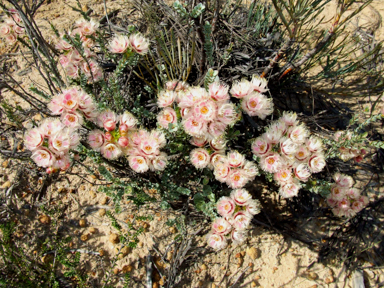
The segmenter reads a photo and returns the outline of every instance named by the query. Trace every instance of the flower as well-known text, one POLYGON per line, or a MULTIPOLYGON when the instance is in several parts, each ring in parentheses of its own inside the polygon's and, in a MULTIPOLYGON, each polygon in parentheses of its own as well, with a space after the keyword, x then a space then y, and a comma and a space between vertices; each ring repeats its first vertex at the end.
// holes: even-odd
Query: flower
POLYGON ((127 111, 124 111, 123 115, 120 118, 120 125, 122 124, 126 125, 128 129, 134 129, 136 126, 138 121, 135 116, 131 113, 127 111))
MULTIPOLYGON (((230 167, 227 162, 218 161, 216 164, 214 161, 214 173, 215 179, 223 183, 225 183, 229 174, 231 171, 230 167)), ((213 162, 212 160, 211 162, 213 162)))
POLYGON ((41 129, 37 128, 32 128, 25 133, 24 139, 24 143, 27 149, 31 151, 35 150, 36 149, 42 145, 44 141, 44 136, 41 132, 41 129))
POLYGON ((116 127, 117 121, 118 123, 118 118, 116 114, 113 111, 107 110, 99 114, 97 121, 97 122, 100 127, 104 127, 107 131, 113 131, 116 127))
POLYGON ((263 93, 268 91, 269 90, 267 87, 267 81, 266 79, 261 77, 257 75, 253 75, 252 79, 250 83, 251 89, 256 92, 263 93))
POLYGON ((245 97, 253 88, 252 84, 247 80, 245 79, 243 79, 240 81, 235 82, 230 91, 231 95, 236 98, 241 99, 245 97))
POLYGON ((90 132, 88 136, 88 141, 90 145, 94 150, 99 151, 104 143, 104 135, 102 131, 100 130, 94 130, 90 132))
POLYGON ((121 150, 116 144, 112 143, 105 143, 101 148, 101 153, 105 158, 110 159, 112 160, 117 158, 121 155, 122 151, 121 150))
POLYGON ((275 173, 279 170, 281 162, 281 158, 280 158, 279 154, 275 153, 271 153, 267 155, 260 160, 260 165, 263 170, 267 172, 274 173, 275 173))
POLYGON ((264 95, 257 92, 251 92, 251 93, 244 97, 241 103, 242 108, 248 115, 253 116, 258 116, 259 118, 264 119, 273 112, 273 103, 271 99, 265 97, 264 95))
POLYGON ((176 113, 174 109, 169 107, 166 107, 158 114, 157 119, 159 126, 160 126, 165 129, 168 129, 170 124, 176 125, 177 123, 177 117, 176 113))
POLYGON ((177 93, 171 90, 163 90, 158 94, 158 98, 157 103, 159 107, 167 107, 172 105, 175 100, 177 96, 177 93))
POLYGON ((197 117, 203 121, 207 121, 206 122, 214 120, 217 116, 217 112, 218 108, 216 103, 212 100, 203 100, 198 103, 192 110, 195 117, 197 117))
POLYGON ((232 167, 234 168, 239 167, 243 167, 243 166, 245 163, 245 159, 244 155, 240 154, 238 151, 232 151, 227 154, 228 164, 232 167))
POLYGON ((296 159, 300 161, 304 161, 306 159, 310 156, 310 153, 306 147, 307 146, 301 146, 296 150, 295 157, 296 159))
POLYGON ((228 91, 229 87, 224 84, 220 84, 219 82, 214 82, 209 85, 209 93, 210 97, 217 101, 225 101, 229 100, 230 96, 229 98, 228 91))
POLYGON ((64 155, 64 153, 69 151, 71 142, 70 139, 69 131, 67 130, 62 130, 50 137, 49 141, 48 142, 50 150, 57 154, 58 155, 64 155))
POLYGON ((246 211, 252 215, 256 215, 256 214, 260 213, 260 202, 258 200, 254 199, 249 199, 246 204, 246 211))
POLYGON ((283 198, 290 198, 296 196, 297 196, 300 186, 297 182, 292 182, 294 181, 290 182, 289 182, 279 188, 279 193, 283 198))
POLYGON ((251 149, 252 149, 253 154, 254 154, 259 157, 264 155, 269 152, 269 151, 271 147, 268 143, 264 137, 257 137, 252 143, 251 149))
POLYGON ((246 174, 245 174, 243 169, 232 169, 228 175, 226 179, 226 182, 228 186, 234 189, 241 188, 249 181, 249 179, 246 174))
POLYGON ((230 217, 233 213, 235 211, 236 205, 232 198, 224 196, 218 200, 218 201, 216 205, 218 213, 222 216, 226 218, 226 217, 230 217))
POLYGON ((121 54, 126 52, 130 45, 130 41, 128 37, 123 35, 116 35, 111 41, 109 44, 109 50, 113 53, 117 53, 121 54))
POLYGON ((209 165, 210 158, 209 154, 207 150, 203 148, 195 148, 197 149, 193 149, 190 154, 190 159, 193 166, 201 169, 207 167, 208 163, 209 165))
POLYGON ((232 191, 230 196, 234 201, 236 204, 237 205, 242 206, 247 205, 248 201, 253 198, 252 197, 247 190, 243 189, 237 189, 232 191))
POLYGON ((231 223, 233 227, 237 230, 242 230, 246 229, 249 225, 251 221, 252 217, 252 215, 245 211, 239 211, 234 214, 232 220, 231 218, 231 223))
POLYGON ((43 167, 47 167, 52 166, 55 161, 55 157, 52 152, 48 149, 44 147, 39 147, 38 149, 34 150, 34 151, 31 156, 32 159, 38 166, 43 167))
POLYGON ((304 182, 306 182, 311 175, 311 172, 307 164, 303 163, 300 163, 294 170, 295 176, 300 180, 304 182))
POLYGON ((236 110, 235 105, 232 103, 222 103, 218 105, 218 116, 216 119, 221 122, 227 125, 231 125, 235 124, 239 117, 239 115, 236 110))
POLYGON ((312 135, 308 140, 307 139, 306 145, 309 151, 313 153, 317 152, 321 152, 323 149, 322 142, 320 138, 312 135))
POLYGON ((354 185, 354 181, 352 177, 344 174, 336 173, 335 173, 333 177, 333 178, 338 185, 344 188, 350 188, 354 185))
POLYGON ((119 136, 118 143, 121 147, 127 147, 129 143, 129 141, 127 137, 125 136, 121 136, 120 138, 119 136))
POLYGON ((167 159, 167 155, 163 152, 161 152, 159 156, 156 156, 152 159, 151 164, 152 164, 150 168, 152 169, 150 170, 155 170, 162 171, 164 170, 168 162, 167 159))
POLYGON ((216 218, 212 224, 212 230, 213 230, 215 234, 221 235, 225 235, 229 233, 231 231, 232 227, 230 223, 226 220, 223 218, 216 218))
POLYGON ((297 126, 292 126, 288 131, 288 136, 294 143, 298 144, 302 144, 308 136, 308 130, 303 126, 305 125, 299 125, 297 126))
POLYGON ((224 137, 217 137, 213 139, 212 139, 209 144, 210 144, 211 148, 215 150, 216 151, 220 151, 224 149, 225 149, 227 141, 226 141, 224 137))
POLYGON ((291 181, 292 177, 292 173, 291 169, 285 168, 286 169, 281 169, 274 173, 274 178, 276 182, 280 185, 283 185, 290 181, 291 181))
POLYGON ((207 122, 203 121, 199 118, 194 116, 187 117, 189 118, 184 119, 182 123, 185 131, 188 134, 192 136, 200 137, 204 135, 207 131, 207 122))
POLYGON ((138 173, 142 173, 148 171, 149 167, 144 157, 140 156, 129 156, 128 159, 130 167, 136 172, 138 173))
POLYGON ((149 50, 149 43, 148 39, 144 38, 141 34, 134 34, 136 35, 131 35, 129 38, 129 42, 132 49, 132 50, 141 55, 146 55, 149 50))
POLYGON ((293 112, 284 111, 282 117, 281 115, 280 121, 283 121, 286 125, 287 126, 296 126, 297 124, 297 114, 293 112))
POLYGON ((76 128, 80 127, 83 123, 83 118, 79 113, 75 112, 64 112, 61 116, 61 118, 60 118, 63 124, 69 127, 76 128))
POLYGON ((311 156, 308 162, 309 169, 310 169, 312 173, 317 173, 322 171, 326 164, 324 157, 322 154, 315 154, 311 156))
POLYGON ((208 246, 212 247, 215 250, 219 250, 224 249, 227 245, 227 241, 225 237, 224 236, 212 233, 210 233, 209 235, 208 233, 207 240, 208 246))
POLYGON ((231 233, 231 238, 233 242, 234 245, 239 244, 245 241, 246 237, 246 231, 242 230, 239 230, 233 229, 231 233))
POLYGON ((206 137, 202 136, 203 137, 192 137, 189 142, 193 145, 199 147, 203 147, 207 144, 207 140, 206 137))

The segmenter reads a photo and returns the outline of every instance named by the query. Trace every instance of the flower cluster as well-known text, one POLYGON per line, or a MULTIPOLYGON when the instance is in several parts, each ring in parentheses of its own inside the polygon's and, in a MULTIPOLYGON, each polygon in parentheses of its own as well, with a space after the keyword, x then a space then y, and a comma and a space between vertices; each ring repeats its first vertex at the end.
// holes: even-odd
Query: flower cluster
POLYGON ((192 137, 199 138, 202 142, 211 140, 219 137, 223 135, 227 126, 232 125, 237 121, 239 117, 234 104, 229 102, 228 86, 215 82, 209 85, 208 91, 201 87, 188 87, 186 84, 173 81, 166 84, 167 89, 163 90, 159 93, 157 102, 159 107, 164 108, 160 113, 158 117, 158 124, 166 129, 169 123, 175 124, 177 120, 175 112, 172 107, 175 100, 180 110, 180 115, 182 119, 182 125, 186 133, 192 137))
POLYGON ((244 241, 246 237, 246 230, 252 219, 252 217, 260 212, 260 204, 258 200, 254 200, 247 190, 243 189, 236 189, 231 192, 230 197, 221 197, 217 203, 217 211, 222 217, 216 219, 212 224, 212 229, 207 238, 208 245, 216 250, 220 250, 226 247, 229 239, 232 239, 234 244, 240 243, 244 241))
POLYGON ((230 91, 231 95, 236 98, 241 99, 241 106, 244 112, 251 116, 257 116, 262 119, 264 119, 273 112, 273 104, 272 99, 266 97, 263 93, 268 91, 267 84, 267 80, 257 75, 253 75, 252 80, 250 81, 243 79, 240 81, 234 83, 230 91))
POLYGON ((352 177, 343 174, 337 173, 332 177, 336 183, 331 187, 331 192, 327 198, 328 205, 332 208, 332 211, 336 216, 343 217, 341 216, 352 217, 355 215, 365 207, 369 202, 368 197, 360 195, 360 191, 356 188, 353 188, 354 182, 352 177))
POLYGON ((4 37, 8 44, 12 45, 12 44, 16 43, 17 39, 17 37, 22 37, 25 33, 25 29, 24 29, 22 21, 19 14, 18 13, 15 9, 8 9, 7 12, 11 14, 9 16, 5 16, 4 21, 4 22, 0 27, 0 36, 4 37))
POLYGON ((225 156, 225 141, 221 138, 217 138, 209 142, 211 148, 216 151, 210 155, 209 151, 204 148, 197 148, 192 150, 190 154, 190 162, 197 168, 204 168, 208 167, 213 169, 216 180, 226 184, 233 189, 241 188, 245 186, 248 182, 253 180, 258 173, 258 169, 254 163, 245 159, 245 157, 237 151, 228 152, 225 156))
POLYGON ((98 130, 91 131, 88 137, 89 144, 95 151, 100 151, 103 156, 108 159, 115 159, 123 155, 128 156, 129 165, 135 172, 142 173, 150 170, 164 170, 167 163, 167 155, 159 150, 166 145, 165 135, 161 132, 156 130, 149 132, 143 129, 137 129, 136 126, 138 121, 131 113, 126 111, 121 115, 117 115, 113 112, 108 110, 101 113, 97 120, 97 124, 105 129, 104 131, 98 130))
POLYGON ((299 124, 296 113, 284 112, 281 118, 270 125, 265 133, 253 141, 252 146, 252 152, 258 157, 260 166, 265 172, 272 173, 276 182, 280 185, 279 193, 282 197, 287 198, 296 196, 301 186, 300 181, 306 182, 312 173, 317 173, 323 170, 326 163, 323 151, 322 141, 317 137, 313 136, 309 136, 309 132, 306 128, 304 124, 299 124))
POLYGON ((26 148, 32 152, 32 158, 38 166, 47 168, 47 173, 51 173, 60 170, 65 170, 69 168, 70 164, 69 150, 74 148, 80 143, 80 137, 74 128, 66 126, 58 119, 48 118, 43 120, 42 124, 38 127, 28 130, 25 134, 24 141, 26 148))
POLYGON ((64 53, 59 57, 60 64, 63 66, 69 78, 78 79, 82 73, 89 79, 93 79, 93 81, 100 81, 103 77, 103 72, 96 60, 96 54, 91 50, 94 46, 93 38, 95 37, 99 23, 92 21, 80 20, 75 23, 74 28, 69 35, 73 37, 79 36, 83 47, 84 55, 81 55, 78 50, 70 42, 64 34, 56 45, 57 49, 64 53))
POLYGON ((149 41, 139 33, 131 35, 129 37, 125 35, 117 35, 113 37, 109 44, 109 48, 110 52, 114 53, 123 54, 127 52, 132 52, 132 51, 141 55, 144 55, 148 53, 149 49, 149 41))
POLYGON ((87 119, 94 120, 98 115, 97 107, 92 98, 89 94, 85 93, 81 88, 77 87, 71 87, 60 94, 52 98, 51 102, 48 105, 48 107, 51 111, 53 115, 61 115, 61 120, 64 125, 69 127, 76 128, 80 127, 83 123, 83 114, 87 119))
POLYGON ((362 161, 364 156, 367 152, 364 148, 364 144, 362 143, 357 143, 352 139, 353 135, 351 131, 337 131, 334 135, 334 140, 339 143, 346 143, 346 145, 344 146, 339 147, 340 159, 344 161, 349 161, 347 160, 353 159, 357 162, 361 162, 362 161), (348 147, 348 146, 352 146, 353 147, 348 147))

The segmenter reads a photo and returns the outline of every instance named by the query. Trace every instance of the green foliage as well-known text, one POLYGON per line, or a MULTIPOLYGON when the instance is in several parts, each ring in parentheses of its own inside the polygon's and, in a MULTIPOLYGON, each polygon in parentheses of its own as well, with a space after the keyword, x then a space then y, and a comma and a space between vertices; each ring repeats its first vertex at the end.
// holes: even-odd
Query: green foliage
POLYGON ((25 113, 24 109, 20 106, 19 105, 13 106, 11 104, 10 105, 6 99, 3 99, 0 104, 3 109, 2 109, 9 120, 16 125, 20 127, 21 127, 23 121, 24 121, 22 117, 23 113, 25 113))
POLYGON ((205 48, 206 55, 208 62, 211 67, 214 65, 213 52, 213 46, 211 36, 212 31, 212 27, 210 23, 207 21, 206 21, 203 28, 204 38, 204 50, 205 48))
POLYGON ((214 70, 210 68, 209 68, 205 76, 204 81, 204 86, 207 91, 208 91, 209 87, 209 85, 216 81, 219 81, 218 75, 218 71, 214 70))

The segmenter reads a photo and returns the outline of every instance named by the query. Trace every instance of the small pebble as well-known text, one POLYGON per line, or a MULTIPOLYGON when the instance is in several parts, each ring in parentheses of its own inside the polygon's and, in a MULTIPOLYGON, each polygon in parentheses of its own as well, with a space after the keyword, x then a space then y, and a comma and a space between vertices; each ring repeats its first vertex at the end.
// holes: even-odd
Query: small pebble
POLYGON ((328 284, 335 282, 334 281, 334 277, 332 276, 328 276, 330 277, 325 278, 325 283, 328 284))
POLYGON ((247 248, 246 252, 249 257, 253 260, 255 260, 255 259, 260 257, 260 255, 259 250, 254 247, 250 247, 252 248, 247 248))
POLYGON ((133 270, 133 266, 131 265, 124 265, 122 268, 123 273, 128 273, 132 271, 133 270))
POLYGON ((101 217, 105 215, 106 214, 106 210, 104 209, 100 209, 98 212, 99 216, 101 216, 101 217))
POLYGON ((201 269, 203 270, 207 270, 207 265, 206 264, 202 264, 201 269))
POLYGON ((120 242, 119 237, 117 234, 112 234, 109 236, 109 240, 112 244, 116 244, 120 242))
POLYGON ((84 242, 87 241, 89 239, 89 235, 87 234, 82 234, 84 235, 81 235, 80 239, 82 239, 80 240, 84 242))
POLYGON ((93 227, 91 227, 90 226, 89 231, 91 234, 95 234, 97 231, 97 229, 93 227))
POLYGON ((256 287, 257 285, 258 284, 254 281, 252 281, 251 286, 252 287, 256 287))
MULTIPOLYGON (((89 193, 92 199, 96 198, 97 194, 94 192, 96 191, 90 190, 89 193)), ((82 189, 85 190, 85 189, 86 188, 82 189)))
POLYGON ((80 227, 85 227, 86 225, 87 224, 85 219, 80 219, 79 222, 80 227))
POLYGON ((86 4, 82 6, 82 10, 83 12, 87 12, 89 9, 88 4, 87 6, 86 4))
POLYGON ((43 224, 49 224, 51 220, 49 216, 45 215, 41 215, 39 218, 39 221, 43 224))
POLYGON ((116 275, 120 273, 120 269, 118 268, 114 268, 113 273, 116 275))
POLYGON ((177 233, 177 229, 175 227, 171 227, 170 226, 169 231, 173 234, 177 233))
POLYGON ((1 188, 6 189, 10 187, 11 186, 11 182, 9 181, 7 181, 1 185, 1 188))
POLYGON ((310 272, 307 274, 307 278, 310 280, 315 280, 319 277, 318 276, 315 272, 310 272))
POLYGON ((101 205, 104 205, 108 202, 109 198, 107 197, 105 197, 101 199, 100 202, 101 205))
POLYGON ((102 249, 101 248, 98 252, 100 253, 100 256, 104 256, 105 255, 105 251, 102 249))

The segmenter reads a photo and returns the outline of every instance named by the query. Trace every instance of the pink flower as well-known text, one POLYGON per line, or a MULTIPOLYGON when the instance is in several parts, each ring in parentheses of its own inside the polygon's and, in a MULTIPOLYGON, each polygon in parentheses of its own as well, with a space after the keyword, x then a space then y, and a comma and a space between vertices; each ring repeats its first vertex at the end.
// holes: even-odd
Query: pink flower
POLYGON ((160 153, 159 150, 159 146, 158 142, 155 139, 149 138, 145 139, 143 139, 139 146, 140 151, 144 154, 142 155, 157 155, 160 153))
POLYGON ((313 153, 317 152, 321 152, 323 149, 322 142, 320 138, 312 135, 308 140, 307 139, 306 145, 309 151, 313 153))
POLYGON ((215 150, 216 151, 220 151, 225 149, 227 141, 226 141, 224 137, 218 137, 211 140, 210 143, 211 148, 215 150))
POLYGON ((61 118, 60 118, 63 124, 69 127, 76 128, 80 127, 83 123, 83 118, 79 113, 75 112, 64 112, 61 116, 61 118))
POLYGON ((84 35, 91 35, 95 33, 99 25, 99 23, 95 22, 92 20, 90 21, 82 20, 82 23, 77 24, 78 26, 81 30, 81 34, 84 35))
POLYGON ((217 203, 217 210, 220 215, 226 218, 231 216, 234 212, 236 207, 236 205, 232 198, 223 196, 223 197, 220 198, 217 203))
POLYGON ((8 43, 8 44, 12 45, 12 44, 16 43, 17 39, 15 35, 13 34, 7 34, 5 38, 8 43))
POLYGON ((122 152, 120 148, 116 145, 112 143, 105 143, 101 148, 100 152, 105 158, 113 160, 113 159, 117 159, 121 154, 122 152))
POLYGON ((144 157, 140 156, 129 156, 128 159, 130 167, 136 172, 138 173, 142 173, 148 171, 149 167, 144 157))
POLYGON ((243 230, 239 230, 233 229, 231 233, 231 238, 233 242, 234 245, 239 244, 245 241, 246 237, 246 232, 243 230))
POLYGON ((169 128, 169 124, 177 125, 177 117, 176 113, 174 109, 169 107, 166 107, 158 114, 157 119, 158 123, 162 128, 167 129, 169 128))
POLYGON ((311 175, 311 172, 307 164, 301 163, 294 169, 295 176, 300 180, 304 182, 306 182, 311 175))
POLYGON ((344 198, 340 200, 338 204, 338 208, 345 211, 349 209, 350 207, 350 201, 346 198, 344 198))
POLYGON ((347 188, 347 190, 345 192, 346 196, 347 196, 351 199, 359 199, 360 197, 360 191, 356 188, 347 188))
POLYGON ((259 174, 258 168, 257 168, 256 164, 250 161, 246 161, 244 167, 243 166, 243 171, 247 178, 249 178, 249 180, 253 180, 255 177, 255 176, 259 174))
POLYGON ((48 149, 44 147, 40 147, 34 151, 31 156, 32 159, 38 166, 43 167, 47 167, 52 166, 55 160, 55 157, 52 152, 48 149))
POLYGON ((215 250, 219 250, 224 249, 227 245, 227 241, 225 237, 224 236, 212 233, 210 233, 209 235, 208 233, 207 240, 208 246, 212 247, 215 250))
POLYGON ((254 199, 251 199, 247 201, 246 206, 246 210, 249 214, 254 215, 260 213, 260 202, 258 200, 254 199))
POLYGON ((24 143, 27 149, 31 151, 32 151, 38 148, 43 144, 44 140, 44 136, 41 132, 40 128, 32 128, 25 133, 24 139, 24 143))
POLYGON ((200 87, 190 87, 186 92, 179 95, 179 107, 182 108, 188 108, 196 106, 200 101, 207 100, 209 99, 209 95, 205 89, 200 87))
POLYGON ((9 26, 10 25, 4 24, 0 26, 0 35, 4 37, 9 34, 11 30, 9 26))
POLYGON ((207 150, 203 148, 195 148, 197 149, 193 149, 190 154, 190 160, 193 166, 199 169, 205 168, 209 164, 210 158, 209 154, 207 150))
POLYGON ((40 126, 40 131, 44 136, 48 138, 65 128, 64 124, 58 119, 51 118, 47 118, 43 120, 41 125, 40 126))
POLYGON ((227 182, 227 178, 231 170, 227 162, 218 161, 217 163, 213 163, 215 179, 223 183, 227 182))
POLYGON ((231 167, 235 168, 239 167, 243 167, 243 166, 245 163, 245 159, 244 155, 241 154, 237 151, 232 151, 227 154, 228 163, 231 167))
POLYGON ((230 223, 226 220, 223 218, 216 218, 212 224, 212 230, 213 230, 215 234, 221 235, 225 235, 229 233, 231 231, 232 227, 230 223))
POLYGON ((190 86, 186 83, 181 81, 175 80, 171 81, 170 81, 165 84, 165 89, 170 90, 168 91, 173 91, 177 92, 182 91, 184 91, 190 86))
POLYGON ((264 137, 258 137, 252 142, 252 146, 251 146, 253 154, 254 154, 260 157, 261 156, 262 156, 269 152, 271 147, 265 139, 264 137))
POLYGON ((351 206, 351 207, 355 212, 356 213, 360 212, 364 207, 363 203, 359 201, 354 201, 351 206))
POLYGON ((136 35, 131 35, 129 38, 130 45, 132 49, 132 50, 141 55, 144 55, 148 53, 149 49, 149 43, 148 39, 144 38, 141 34, 134 34, 136 35))
POLYGON ((368 205, 369 201, 369 200, 367 196, 359 196, 361 197, 357 200, 360 202, 362 202, 364 207, 368 205))
POLYGON ((72 45, 63 39, 60 39, 58 43, 56 45, 56 49, 60 50, 64 50, 68 51, 72 49, 72 45))
POLYGON ((328 194, 327 201, 328 205, 332 208, 336 207, 338 205, 338 201, 333 198, 331 194, 329 196, 328 194))
POLYGON ((261 78, 261 77, 257 75, 253 75, 252 79, 250 83, 251 83, 251 89, 256 92, 263 93, 268 91, 269 90, 267 87, 267 81, 265 78, 261 78))
POLYGON ((304 142, 308 136, 308 131, 303 124, 298 126, 295 126, 291 127, 288 131, 288 136, 293 142, 297 144, 301 144, 304 143, 304 142))
POLYGON ((273 103, 271 99, 265 97, 264 95, 257 92, 251 92, 251 93, 244 97, 241 103, 242 108, 248 115, 253 116, 258 116, 259 118, 264 119, 273 112, 273 103))
POLYGON ((76 131, 71 128, 66 128, 68 131, 70 138, 70 149, 75 149, 80 143, 80 139, 81 141, 79 134, 75 132, 76 131))
POLYGON ((78 92, 78 108, 84 112, 90 112, 95 109, 96 109, 94 102, 91 96, 83 91, 81 90, 79 91, 78 92))
POLYGON ((177 93, 171 90, 163 90, 158 94, 158 98, 157 102, 158 106, 163 108, 166 107, 171 106, 175 100, 177 96, 177 93))
POLYGON ((163 171, 168 163, 167 156, 164 152, 161 152, 159 156, 155 156, 151 164, 151 168, 156 171, 163 171))
POLYGON ((271 153, 260 159, 260 165, 261 167, 264 171, 272 173, 276 173, 279 169, 281 164, 281 159, 278 153, 271 153))
POLYGON ((322 154, 315 154, 311 156, 308 162, 308 165, 312 173, 317 173, 322 171, 326 164, 324 157, 322 154))
POLYGON ((233 218, 231 219, 231 223, 235 230, 242 230, 246 229, 249 225, 252 219, 252 215, 245 211, 239 211, 233 215, 233 218))
POLYGON ((68 56, 63 54, 59 56, 59 61, 61 65, 65 68, 70 62, 70 60, 68 56))
POLYGON ((54 152, 56 154, 61 156, 65 154, 65 152, 68 152, 70 148, 70 137, 68 131, 64 130, 63 130, 51 136, 48 142, 50 150, 54 152))
POLYGON ((253 88, 251 84, 248 80, 244 79, 240 80, 242 81, 238 81, 234 83, 230 91, 231 95, 236 98, 241 99, 245 97, 252 89, 253 88))
POLYGON ((14 27, 14 32, 17 34, 21 35, 25 33, 25 29, 23 27, 16 25, 14 27))
POLYGON ((212 138, 216 138, 221 137, 224 135, 227 125, 223 123, 218 121, 213 121, 215 122, 210 122, 210 124, 208 126, 208 132, 211 137, 212 138))
POLYGON ((65 68, 66 73, 68 77, 75 79, 79 77, 79 71, 77 65, 73 64, 75 63, 70 62, 65 68))
POLYGON ((150 134, 150 137, 156 141, 159 148, 161 148, 165 147, 166 143, 166 140, 165 135, 162 131, 158 130, 152 130, 150 134))
POLYGON ((56 158, 56 160, 53 165, 53 169, 59 169, 63 171, 67 170, 70 166, 70 159, 68 154, 66 154, 56 158))
POLYGON ((204 135, 207 131, 207 123, 199 118, 197 117, 191 116, 182 121, 183 125, 183 126, 186 133, 192 136, 200 137, 204 135))
POLYGON ((118 122, 118 118, 116 114, 112 111, 108 110, 105 111, 100 113, 100 114, 98 117, 97 122, 100 127, 104 127, 107 131, 113 131, 116 127, 116 123, 118 122))
POLYGON ((249 179, 242 169, 232 169, 226 179, 226 182, 228 186, 234 189, 241 188, 249 181, 249 179))
POLYGON ((295 157, 296 159, 300 161, 304 161, 306 159, 310 156, 310 152, 307 150, 306 146, 301 146, 296 150, 295 157))
POLYGON ((102 131, 100 130, 94 130, 90 132, 88 136, 88 141, 90 145, 94 150, 99 151, 100 151, 101 146, 104 144, 104 135, 102 131))
POLYGON ((218 105, 218 115, 217 120, 227 125, 234 125, 239 118, 239 114, 237 112, 233 103, 224 103, 218 105))
POLYGON ((243 189, 237 189, 232 191, 230 196, 234 201, 236 204, 237 205, 242 206, 247 205, 248 201, 253 198, 252 197, 247 190, 243 189))
POLYGON ((333 177, 333 178, 338 185, 344 188, 351 188, 353 186, 354 182, 353 178, 347 175, 338 173, 335 173, 333 177))
POLYGON ((287 126, 296 126, 297 124, 297 114, 293 112, 290 112, 284 111, 282 117, 281 115, 280 121, 283 121, 286 125, 287 126))
POLYGON ((210 97, 217 101, 225 101, 229 100, 228 90, 229 88, 225 85, 218 82, 213 82, 213 83, 209 85, 209 93, 210 97))
POLYGON ((109 142, 113 142, 114 141, 114 137, 113 136, 110 132, 106 132, 104 135, 104 137, 105 141, 109 142))
POLYGON ((118 143, 121 147, 127 147, 129 143, 129 141, 127 137, 123 136, 121 136, 120 138, 119 136, 118 143))
POLYGON ((129 46, 130 42, 128 37, 123 35, 116 35, 111 41, 109 45, 109 50, 113 53, 117 53, 121 54, 126 52, 129 46))
POLYGON ((292 173, 290 168, 284 168, 286 169, 281 169, 274 173, 274 178, 276 182, 278 182, 279 185, 285 185, 286 183, 291 181, 292 177, 292 173))
POLYGON ((298 192, 300 188, 299 184, 295 182, 289 182, 279 188, 279 194, 284 198, 290 198, 296 196, 297 196, 298 192))
POLYGON ((276 129, 272 129, 275 127, 271 126, 263 135, 263 138, 270 144, 274 145, 278 143, 281 139, 282 135, 283 135, 281 130, 276 129))
POLYGON ((335 184, 331 186, 331 194, 330 194, 332 198, 333 199, 337 201, 341 201, 345 196, 345 189, 336 184, 335 184))
POLYGON ((208 122, 214 120, 217 116, 217 112, 218 108, 216 103, 212 100, 203 100, 193 107, 193 112, 194 116, 204 121, 208 122))
POLYGON ((206 138, 206 137, 201 136, 203 137, 192 137, 189 142, 193 145, 199 147, 204 147, 207 143, 208 142, 206 138))
POLYGON ((120 124, 124 124, 127 125, 128 129, 132 129, 136 128, 137 120, 135 116, 131 113, 127 111, 124 111, 124 112, 120 119, 120 124))

